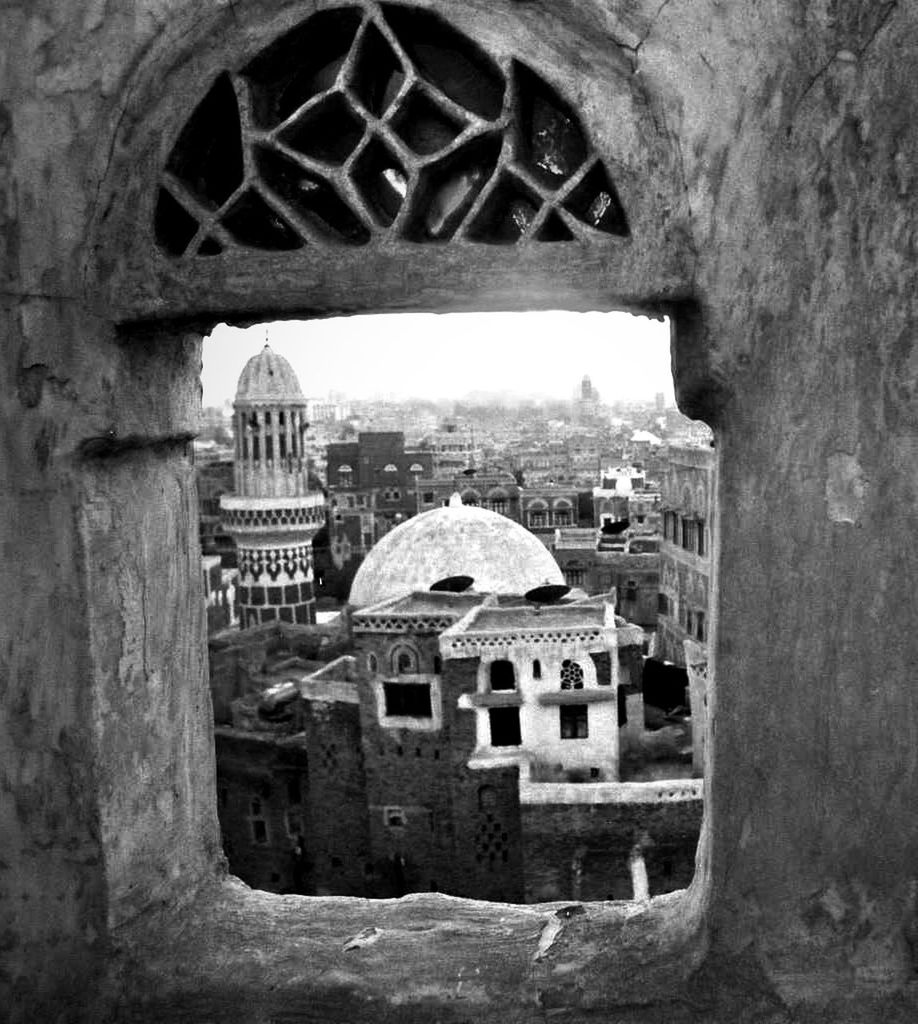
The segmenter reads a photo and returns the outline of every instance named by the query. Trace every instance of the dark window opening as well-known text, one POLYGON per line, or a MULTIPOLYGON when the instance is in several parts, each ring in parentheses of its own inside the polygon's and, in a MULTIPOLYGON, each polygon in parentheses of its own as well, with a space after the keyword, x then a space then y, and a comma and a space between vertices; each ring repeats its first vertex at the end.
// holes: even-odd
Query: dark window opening
POLYGON ((384 683, 384 689, 386 716, 432 717, 430 689, 429 684, 399 683, 384 683))
POLYGON ((521 734, 518 708, 490 708, 489 714, 491 745, 495 747, 506 746, 518 746, 521 742, 521 734))
POLYGON ((567 705, 559 707, 560 739, 581 739, 588 738, 588 705, 567 705))
POLYGON ((541 663, 539 659, 535 659, 533 662, 532 673, 534 679, 541 679, 542 677, 541 663))
POLYGON ((261 845, 267 843, 267 834, 266 823, 263 819, 258 818, 251 820, 253 841, 261 845))
POLYGON ((302 795, 300 781, 298 777, 294 776, 287 779, 287 798, 289 803, 294 804, 298 804, 302 802, 302 795))
POLYGON ((490 686, 492 691, 505 690, 514 690, 516 685, 514 666, 509 660, 496 660, 490 664, 490 686))

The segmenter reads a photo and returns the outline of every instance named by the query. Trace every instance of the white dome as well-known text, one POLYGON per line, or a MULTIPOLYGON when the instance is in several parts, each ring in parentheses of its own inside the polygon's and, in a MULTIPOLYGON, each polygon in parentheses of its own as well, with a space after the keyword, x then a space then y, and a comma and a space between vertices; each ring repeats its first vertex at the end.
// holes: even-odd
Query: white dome
POLYGON ((384 536, 369 552, 354 577, 349 598, 350 605, 361 608, 418 590, 426 591, 434 583, 447 577, 463 575, 472 577, 475 591, 520 595, 542 584, 565 584, 559 565, 544 545, 523 527, 503 515, 477 507, 451 503, 449 507, 433 509, 409 519, 384 536))
POLYGON ((248 360, 240 375, 235 400, 236 404, 280 404, 289 403, 306 404, 296 373, 286 359, 274 352, 267 343, 260 352, 248 360))

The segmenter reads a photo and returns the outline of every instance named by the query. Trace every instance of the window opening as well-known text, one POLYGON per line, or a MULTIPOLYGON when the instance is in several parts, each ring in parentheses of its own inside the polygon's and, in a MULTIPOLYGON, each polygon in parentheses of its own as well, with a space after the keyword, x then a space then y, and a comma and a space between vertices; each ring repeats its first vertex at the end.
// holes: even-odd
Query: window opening
POLYGON ((388 717, 413 717, 428 718, 432 717, 431 697, 429 684, 416 683, 384 683, 385 712, 388 717))
POLYGON ((534 679, 542 679, 542 672, 541 661, 538 659, 534 659, 533 664, 532 671, 534 679))
POLYGON ((565 740, 574 739, 584 739, 589 737, 588 720, 588 705, 564 705, 559 708, 560 738, 565 740))
POLYGON ((519 714, 519 708, 489 708, 489 716, 491 745, 495 747, 512 746, 518 746, 521 742, 521 738, 519 714))
POLYGON ((490 687, 492 691, 509 690, 515 689, 516 685, 515 671, 512 662, 505 660, 497 660, 491 663, 489 670, 490 687))

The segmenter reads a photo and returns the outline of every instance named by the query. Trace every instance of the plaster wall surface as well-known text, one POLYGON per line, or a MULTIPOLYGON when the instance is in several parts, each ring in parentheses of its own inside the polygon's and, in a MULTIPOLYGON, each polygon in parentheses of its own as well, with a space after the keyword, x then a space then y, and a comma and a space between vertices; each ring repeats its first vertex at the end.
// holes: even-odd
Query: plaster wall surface
POLYGON ((357 263, 252 260, 246 271, 211 270, 204 287, 144 256, 155 175, 204 83, 226 64, 236 66, 311 9, 299 0, 201 5, 188 0, 14 0, 3 7, 7 56, 0 67, 0 311, 0 481, 7 504, 0 525, 5 606, 0 644, 0 813, 3 825, 3 1000, 12 1020, 293 1019, 458 1020, 595 1019, 914 1021, 914 968, 918 697, 912 683, 918 638, 913 626, 918 558, 913 545, 918 489, 915 220, 918 11, 907 3, 775 1, 754 5, 656 0, 437 4, 463 29, 498 51, 519 47, 572 95, 600 145, 612 150, 635 241, 625 255, 563 255, 505 254, 444 248, 398 262, 378 248, 357 263), (713 545, 712 761, 696 881, 687 895, 668 895, 637 910, 597 904, 566 918, 561 907, 494 909, 434 896, 381 903, 270 897, 221 881, 204 660, 204 613, 192 600, 199 568, 188 439, 196 427, 198 335, 222 317, 251 322, 271 313, 413 308, 539 308, 558 304, 663 310, 673 315, 673 368, 680 408, 716 428, 720 508, 713 545), (373 945, 341 950, 368 926, 379 930, 373 945))

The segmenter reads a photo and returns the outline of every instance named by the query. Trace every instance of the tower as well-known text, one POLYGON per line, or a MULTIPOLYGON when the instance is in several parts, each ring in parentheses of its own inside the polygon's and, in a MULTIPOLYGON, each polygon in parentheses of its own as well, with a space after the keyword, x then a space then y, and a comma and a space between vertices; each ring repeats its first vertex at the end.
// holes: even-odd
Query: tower
POLYGON ((306 429, 306 401, 291 365, 266 344, 261 352, 249 360, 240 375, 234 406, 235 460, 235 494, 220 498, 224 527, 233 537, 238 548, 240 621, 243 628, 275 620, 304 624, 315 622, 312 539, 324 522, 324 495, 309 491, 303 436, 306 429))

